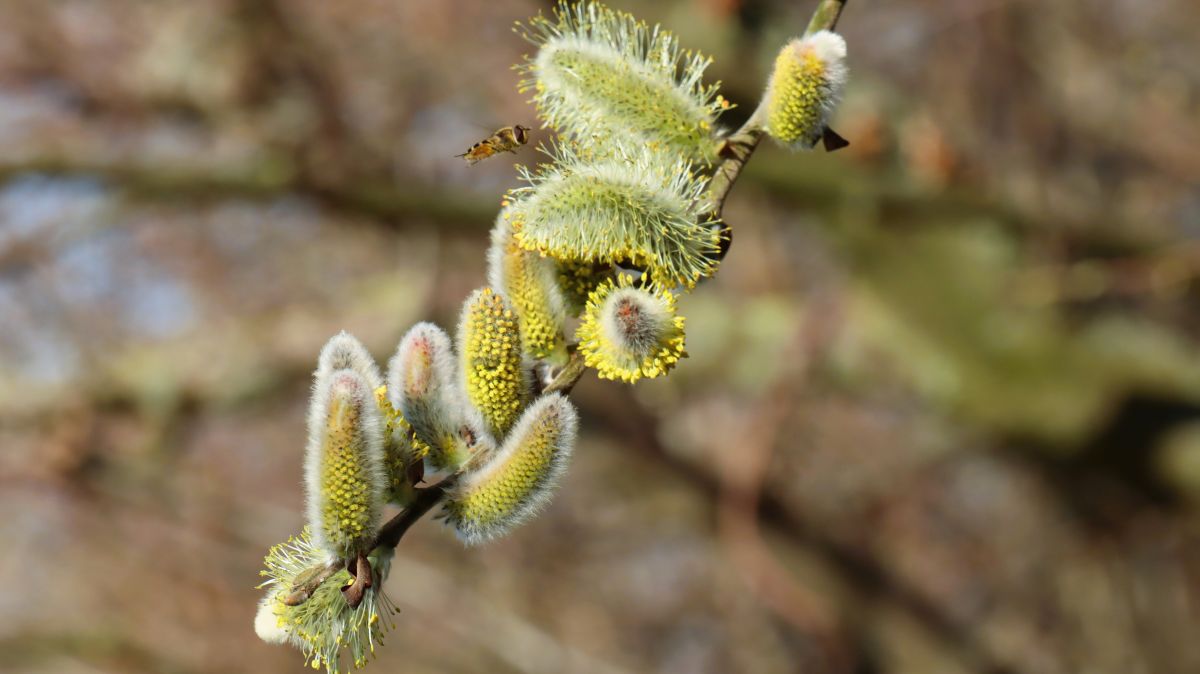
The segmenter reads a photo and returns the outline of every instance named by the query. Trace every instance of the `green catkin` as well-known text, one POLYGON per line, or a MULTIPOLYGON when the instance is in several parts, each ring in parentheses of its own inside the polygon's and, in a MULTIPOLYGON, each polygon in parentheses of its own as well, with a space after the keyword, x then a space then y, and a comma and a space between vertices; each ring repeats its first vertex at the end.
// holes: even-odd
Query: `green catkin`
POLYGON ((518 68, 525 77, 520 84, 520 92, 533 92, 533 99, 543 120, 562 135, 587 143, 596 138, 627 139, 631 144, 650 145, 704 165, 715 160, 713 134, 716 116, 731 105, 716 93, 718 85, 703 85, 702 76, 711 59, 680 48, 677 39, 669 32, 594 2, 559 3, 551 20, 538 15, 526 26, 518 25, 518 30, 539 52, 518 68))
POLYGON ((255 629, 259 637, 269 643, 289 643, 300 648, 307 663, 315 669, 324 668, 328 674, 339 674, 344 671, 341 654, 345 654, 354 670, 362 668, 374 653, 377 644, 382 644, 384 633, 395 627, 390 617, 397 611, 382 589, 389 572, 393 550, 381 548, 371 552, 367 558, 372 570, 372 587, 366 590, 360 604, 351 608, 340 590, 354 580, 344 568, 333 573, 300 603, 287 601, 303 580, 319 575, 327 566, 327 558, 322 550, 314 546, 310 530, 306 527, 301 534, 271 548, 264 560, 265 569, 259 573, 268 579, 258 587, 267 589, 255 619, 255 629))
POLYGON ((554 163, 540 165, 536 171, 521 170, 522 177, 529 185, 511 191, 512 202, 504 214, 512 228, 514 239, 522 248, 557 259, 583 263, 630 264, 647 269, 656 282, 667 286, 692 285, 715 271, 719 238, 710 221, 702 217, 707 179, 698 173, 685 161, 645 147, 619 148, 600 154, 563 145, 548 153, 554 163))

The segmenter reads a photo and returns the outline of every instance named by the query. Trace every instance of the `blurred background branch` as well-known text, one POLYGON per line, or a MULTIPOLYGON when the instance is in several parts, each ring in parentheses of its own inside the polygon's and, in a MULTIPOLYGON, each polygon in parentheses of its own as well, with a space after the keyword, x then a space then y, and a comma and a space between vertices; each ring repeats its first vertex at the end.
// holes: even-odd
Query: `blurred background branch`
MULTIPOLYGON (((423 671, 793 672, 1050 672, 1190 673, 1200 669, 1200 539, 1195 535, 1200 488, 1200 375, 1196 242, 1200 79, 1196 3, 898 2, 863 10, 840 27, 850 45, 851 89, 836 122, 852 146, 834 155, 757 150, 724 214, 739 232, 720 275, 685 301, 690 357, 669 380, 630 390, 584 377, 574 391, 585 425, 573 468, 552 509, 513 538, 469 553, 429 525, 408 531, 388 592, 403 609, 381 666, 423 671)), ((250 630, 260 549, 296 530, 304 405, 314 355, 329 335, 348 328, 383 360, 408 324, 427 318, 452 326, 461 297, 481 283, 485 234, 514 175, 502 159, 467 168, 452 156, 497 126, 533 120, 506 67, 526 49, 508 27, 547 3, 55 2, 11 0, 0 10, 0 346, 0 584, 0 657, 13 672, 299 671, 291 654, 259 644, 250 630), (129 563, 153 549, 154 563, 129 563)), ((613 3, 678 30, 684 44, 711 53, 737 128, 757 102, 773 54, 817 4, 753 0, 613 3)))

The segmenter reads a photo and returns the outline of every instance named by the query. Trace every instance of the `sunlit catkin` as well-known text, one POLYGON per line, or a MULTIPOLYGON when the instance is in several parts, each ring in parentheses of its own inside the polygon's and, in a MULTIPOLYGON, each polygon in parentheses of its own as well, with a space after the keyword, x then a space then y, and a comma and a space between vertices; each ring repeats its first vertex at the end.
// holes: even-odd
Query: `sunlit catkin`
POLYGON ((353 669, 362 668, 374 653, 376 644, 381 644, 384 632, 393 627, 391 616, 396 610, 382 590, 390 569, 393 549, 379 547, 367 556, 372 572, 372 583, 356 606, 350 606, 342 594, 342 588, 354 581, 346 568, 328 567, 325 553, 313 544, 310 530, 306 528, 301 535, 271 548, 264 561, 265 569, 259 573, 267 579, 259 587, 266 590, 255 618, 255 631, 267 643, 288 643, 300 648, 307 663, 315 669, 324 667, 329 674, 339 674, 346 670, 341 659, 344 653, 353 669))
POLYGON ((308 500, 308 517, 316 546, 331 556, 345 559, 367 551, 377 532, 388 485, 384 455, 383 423, 369 384, 359 372, 349 369, 340 369, 327 373, 318 370, 308 417, 308 442, 306 452, 305 475, 308 500))
POLYGON ((454 469, 470 457, 471 426, 466 415, 464 403, 457 387, 457 370, 450 338, 442 329, 432 323, 422 322, 411 328, 401 341, 388 367, 388 390, 391 403, 411 426, 418 446, 417 453, 424 451, 429 462, 435 469, 454 469))
POLYGON ((523 249, 514 241, 509 223, 501 215, 492 231, 488 260, 488 279, 492 287, 501 290, 511 303, 518 317, 523 352, 530 358, 545 360, 553 364, 561 364, 566 361, 567 353, 563 328, 566 318, 566 303, 557 279, 557 266, 555 260, 523 249))
POLYGON ((614 148, 599 154, 562 145, 550 154, 554 162, 540 165, 536 171, 520 171, 528 185, 511 191, 513 202, 503 216, 509 219, 515 241, 523 248, 565 261, 630 264, 647 269, 658 282, 669 286, 690 285, 714 272, 720 239, 703 214, 707 179, 677 157, 643 147, 614 148))
POLYGON ((556 132, 586 143, 598 138, 626 139, 634 144, 649 144, 706 165, 714 159, 715 144, 711 138, 717 113, 731 106, 716 93, 717 85, 703 85, 702 76, 711 59, 680 48, 673 34, 595 2, 559 3, 551 20, 539 15, 517 30, 539 50, 536 55, 519 68, 526 77, 519 85, 522 92, 532 91, 540 115, 556 132))
POLYGON ((400 411, 394 407, 390 400, 386 386, 381 386, 373 392, 384 424, 385 454, 385 462, 389 486, 389 500, 401 506, 406 505, 414 495, 413 488, 408 478, 411 466, 422 458, 416 450, 411 426, 400 411))
POLYGON ((794 149, 810 149, 826 134, 830 117, 840 101, 847 76, 845 61, 846 43, 840 35, 827 31, 821 31, 793 40, 778 53, 765 97, 766 131, 780 143, 794 149))
POLYGON ((463 386, 467 400, 482 416, 485 429, 495 438, 503 438, 516 421, 526 403, 530 388, 529 376, 522 362, 520 334, 516 314, 509 302, 492 288, 483 288, 474 292, 464 304, 458 334, 463 386))
POLYGON ((410 428, 403 416, 393 406, 388 398, 382 375, 376 363, 363 344, 349 333, 343 331, 329 340, 323 348, 319 357, 316 377, 318 382, 338 370, 349 369, 361 375, 371 389, 383 424, 384 448, 384 462, 389 486, 387 499, 402 505, 411 495, 411 487, 405 478, 407 466, 413 461, 413 449, 410 428))
POLYGON ((606 280, 591 296, 576 334, 586 365, 596 369, 600 377, 632 383, 642 378, 652 378, 665 374, 686 354, 684 347, 684 319, 676 315, 674 295, 668 290, 653 291, 633 286, 630 276, 621 275, 615 280, 606 280))
POLYGON ((470 465, 449 494, 445 510, 448 522, 466 544, 475 544, 502 536, 538 512, 549 500, 560 476, 565 470, 573 445, 578 423, 576 413, 570 402, 562 394, 552 393, 540 398, 525 411, 499 450, 470 465))

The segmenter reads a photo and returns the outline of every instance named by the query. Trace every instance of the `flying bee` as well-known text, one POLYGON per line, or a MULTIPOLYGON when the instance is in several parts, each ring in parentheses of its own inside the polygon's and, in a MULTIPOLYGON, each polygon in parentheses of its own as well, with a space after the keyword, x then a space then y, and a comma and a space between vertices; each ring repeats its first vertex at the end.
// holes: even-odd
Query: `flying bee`
POLYGON ((468 164, 471 165, 502 152, 516 153, 516 149, 526 144, 528 140, 528 133, 531 129, 518 124, 518 125, 504 127, 497 130, 489 137, 475 144, 466 152, 455 157, 464 157, 468 164))

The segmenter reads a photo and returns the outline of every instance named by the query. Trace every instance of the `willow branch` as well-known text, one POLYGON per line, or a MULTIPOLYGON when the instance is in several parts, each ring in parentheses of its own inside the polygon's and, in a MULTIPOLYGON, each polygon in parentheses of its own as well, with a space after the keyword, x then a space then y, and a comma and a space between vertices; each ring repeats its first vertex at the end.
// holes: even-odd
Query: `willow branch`
POLYGON ((457 476, 450 476, 430 487, 417 489, 417 496, 411 503, 389 521, 382 526, 373 547, 396 547, 409 528, 443 500, 447 491, 457 481, 457 476))
MULTIPOLYGON (((765 134, 760 121, 765 114, 765 98, 741 128, 723 140, 719 151, 720 161, 710 183, 710 213, 715 219, 719 219, 729 192, 765 134)), ((834 30, 847 0, 821 0, 808 25, 805 35, 810 35, 821 30, 834 30)))
MULTIPOLYGON (((724 159, 719 166, 712 182, 712 192, 718 215, 729 190, 764 134, 755 121, 755 115, 740 129, 726 140, 722 148, 724 159)), ((447 491, 455 482, 458 476, 451 476, 428 488, 418 489, 416 499, 382 527, 373 547, 396 547, 409 528, 444 499, 447 491)), ((543 394, 558 392, 568 394, 583 375, 586 369, 582 355, 577 351, 572 351, 568 362, 543 391, 543 394)), ((847 0, 822 0, 808 26, 806 35, 824 29, 833 29, 847 0)))

